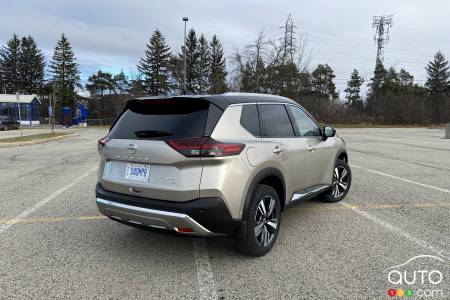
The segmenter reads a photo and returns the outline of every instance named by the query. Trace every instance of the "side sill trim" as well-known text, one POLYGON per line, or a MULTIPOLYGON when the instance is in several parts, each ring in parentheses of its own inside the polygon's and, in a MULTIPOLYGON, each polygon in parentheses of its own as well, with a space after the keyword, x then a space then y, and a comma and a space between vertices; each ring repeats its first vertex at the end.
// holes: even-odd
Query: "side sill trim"
POLYGON ((291 199, 291 203, 292 202, 298 201, 312 195, 316 194, 329 188, 331 186, 327 185, 320 185, 322 186, 318 186, 311 188, 313 189, 306 189, 306 190, 294 193, 291 199))

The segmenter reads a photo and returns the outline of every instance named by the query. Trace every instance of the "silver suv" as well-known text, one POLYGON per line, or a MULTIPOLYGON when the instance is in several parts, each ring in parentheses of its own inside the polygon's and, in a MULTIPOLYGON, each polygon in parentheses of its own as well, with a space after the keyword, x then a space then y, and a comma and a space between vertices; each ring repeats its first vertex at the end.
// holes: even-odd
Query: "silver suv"
POLYGON ((227 93, 222 95, 196 96, 157 97, 140 98, 128 101, 123 111, 112 126, 107 136, 97 142, 101 158, 96 191, 96 200, 99 210, 111 219, 131 226, 161 228, 184 234, 199 236, 227 235, 238 238, 240 249, 250 255, 257 256, 266 254, 275 243, 280 227, 281 211, 302 200, 319 195, 326 202, 336 202, 344 198, 349 190, 351 182, 351 173, 344 141, 336 135, 332 127, 320 128, 317 122, 297 103, 284 97, 258 94, 227 93))

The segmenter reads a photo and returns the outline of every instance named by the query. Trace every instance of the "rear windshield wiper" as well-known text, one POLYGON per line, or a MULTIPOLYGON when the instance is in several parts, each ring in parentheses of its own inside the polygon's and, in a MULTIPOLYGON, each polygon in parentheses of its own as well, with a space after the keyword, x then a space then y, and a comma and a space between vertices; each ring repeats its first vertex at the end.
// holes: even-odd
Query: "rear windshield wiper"
POLYGON ((173 135, 173 133, 172 132, 153 130, 145 130, 141 131, 138 131, 134 132, 137 137, 142 138, 149 138, 160 137, 164 137, 173 135))

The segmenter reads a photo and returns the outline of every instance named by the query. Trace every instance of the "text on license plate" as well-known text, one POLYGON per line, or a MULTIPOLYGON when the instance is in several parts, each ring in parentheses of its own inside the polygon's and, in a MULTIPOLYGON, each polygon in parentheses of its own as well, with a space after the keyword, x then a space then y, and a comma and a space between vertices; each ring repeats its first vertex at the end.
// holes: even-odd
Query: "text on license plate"
POLYGON ((125 179, 139 181, 148 181, 150 173, 150 165, 140 164, 129 163, 126 167, 125 175, 125 179))

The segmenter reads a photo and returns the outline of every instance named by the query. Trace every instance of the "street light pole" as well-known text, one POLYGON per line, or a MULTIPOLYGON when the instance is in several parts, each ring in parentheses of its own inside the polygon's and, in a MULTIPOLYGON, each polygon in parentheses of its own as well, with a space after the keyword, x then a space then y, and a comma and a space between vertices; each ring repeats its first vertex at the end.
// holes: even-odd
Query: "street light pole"
POLYGON ((182 83, 183 90, 183 94, 186 95, 186 26, 188 19, 188 17, 183 17, 184 25, 184 33, 183 52, 183 85, 182 83))

